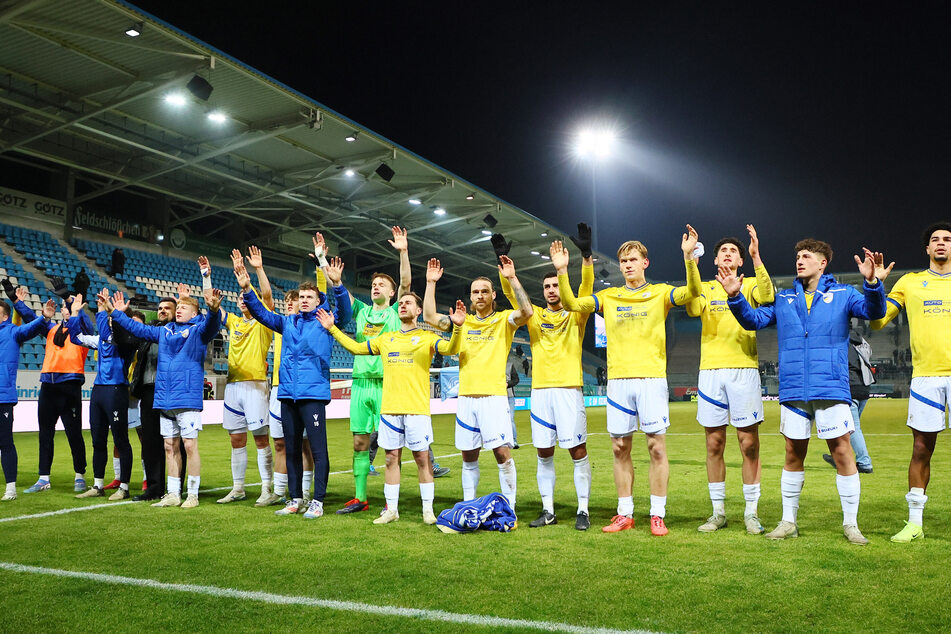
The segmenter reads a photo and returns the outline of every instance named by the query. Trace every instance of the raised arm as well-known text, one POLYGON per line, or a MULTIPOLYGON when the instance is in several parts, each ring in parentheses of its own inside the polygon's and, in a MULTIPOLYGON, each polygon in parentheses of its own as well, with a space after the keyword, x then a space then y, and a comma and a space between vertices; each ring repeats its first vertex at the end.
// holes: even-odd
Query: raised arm
POLYGON ((436 284, 442 276, 444 271, 438 259, 433 258, 428 261, 426 273, 426 286, 423 301, 423 318, 426 323, 439 330, 448 331, 451 327, 450 317, 436 312, 435 293, 436 284))
POLYGON ((261 292, 261 299, 264 305, 270 310, 274 311, 274 303, 272 289, 263 267, 263 257, 259 248, 253 245, 250 245, 247 262, 255 271, 261 292))
POLYGON ((352 296, 346 288, 341 284, 332 287, 332 291, 334 295, 335 301, 334 311, 335 323, 339 326, 345 326, 352 318, 353 313, 352 306, 352 296))
POLYGON ((450 307, 450 314, 448 318, 452 326, 452 335, 448 344, 441 353, 444 356, 450 356, 458 354, 463 340, 463 327, 467 313, 465 304, 461 300, 457 300, 455 311, 450 307))
MULTIPOLYGON (((67 322, 67 329, 70 340, 73 344, 91 349, 98 349, 100 338, 104 338, 108 335, 103 335, 100 329, 100 335, 88 335, 82 333, 80 321, 78 316, 73 316, 67 322)), ((107 323, 108 321, 108 314, 105 314, 107 323)), ((99 322, 97 314, 97 324, 99 322)))
POLYGON ((760 305, 773 303, 775 298, 775 292, 771 279, 761 258, 759 248, 759 241, 755 228, 752 224, 748 224, 747 229, 750 236, 750 244, 748 250, 753 263, 756 280, 756 284, 751 295, 754 302, 760 305))
POLYGON ((532 316, 534 310, 529 297, 516 276, 515 267, 513 261, 507 256, 500 256, 499 272, 506 278, 510 285, 517 301, 517 307, 513 316, 516 326, 520 326, 526 324, 532 316))
POLYGON ((238 283, 242 290, 245 304, 251 314, 256 320, 275 332, 283 333, 284 319, 280 316, 269 310, 263 305, 252 289, 248 275, 243 262, 238 262, 234 264, 234 273, 238 283))
POLYGON ((585 223, 582 222, 577 224, 578 235, 569 237, 579 250, 582 256, 582 280, 578 290, 578 296, 581 297, 591 295, 593 291, 594 280, 593 259, 593 251, 592 247, 593 235, 591 227, 585 223))
POLYGON ((103 289, 97 299, 101 299, 104 303, 106 310, 109 311, 114 323, 129 332, 134 336, 146 341, 158 343, 161 327, 157 326, 148 326, 140 323, 125 315, 124 311, 127 305, 122 292, 117 292, 109 299, 107 289, 103 289))
POLYGON ((32 320, 31 322, 14 327, 14 337, 18 344, 20 344, 37 335, 47 333, 52 324, 51 319, 55 315, 56 305, 53 300, 49 300, 43 305, 42 318, 32 320))
POLYGON ((560 299, 564 308, 570 312, 593 313, 600 309, 596 296, 592 295, 580 298, 576 298, 570 286, 570 281, 568 273, 569 254, 561 241, 557 240, 551 243, 550 250, 550 257, 558 275, 560 299))
POLYGON ((670 294, 670 300, 673 305, 681 306, 700 296, 702 291, 702 282, 694 255, 694 250, 698 241, 698 235, 696 231, 691 225, 687 224, 685 233, 683 234, 681 247, 684 259, 686 274, 686 285, 672 290, 670 294))
POLYGON ((740 325, 747 330, 759 330, 775 323, 775 316, 774 305, 769 305, 754 309, 741 293, 743 276, 737 277, 730 268, 721 267, 716 278, 728 295, 728 306, 740 325))
POLYGON ((316 311, 316 317, 321 324, 341 345, 346 350, 355 355, 368 355, 379 354, 378 350, 374 351, 371 346, 370 339, 362 343, 358 343, 346 334, 341 331, 334 323, 334 316, 322 308, 316 311))
POLYGON ((405 293, 411 291, 411 267, 408 252, 408 248, 407 229, 394 226, 392 229, 393 239, 389 241, 390 245, 399 252, 400 266, 400 277, 398 293, 396 297, 397 301, 405 293))
POLYGON ((222 298, 222 292, 218 289, 212 289, 211 293, 206 295, 206 303, 208 307, 208 315, 198 326, 201 339, 206 345, 212 341, 217 336, 221 326, 221 313, 220 306, 222 298))

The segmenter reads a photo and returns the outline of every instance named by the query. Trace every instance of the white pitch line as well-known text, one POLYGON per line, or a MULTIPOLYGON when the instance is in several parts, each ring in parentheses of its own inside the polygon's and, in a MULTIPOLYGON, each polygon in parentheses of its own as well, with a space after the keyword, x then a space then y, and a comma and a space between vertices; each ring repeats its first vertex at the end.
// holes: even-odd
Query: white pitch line
POLYGON ((0 522, 7 522, 19 520, 39 518, 59 515, 77 512, 93 510, 103 508, 111 508, 136 503, 130 500, 128 501, 97 504, 87 506, 63 509, 55 511, 26 515, 2 518, 0 518, 0 522))
MULTIPOLYGON (((257 591, 248 591, 204 585, 167 583, 149 579, 32 566, 0 561, 0 569, 13 572, 78 579, 102 583, 146 588, 191 594, 199 594, 220 598, 257 601, 270 604, 303 606, 392 617, 401 617, 474 626, 497 627, 514 627, 526 629, 591 634, 615 634, 622 630, 582 626, 563 623, 450 612, 439 610, 368 604, 360 602, 322 599, 312 597, 283 595, 257 591)), ((634 632, 648 632, 643 629, 634 632)))

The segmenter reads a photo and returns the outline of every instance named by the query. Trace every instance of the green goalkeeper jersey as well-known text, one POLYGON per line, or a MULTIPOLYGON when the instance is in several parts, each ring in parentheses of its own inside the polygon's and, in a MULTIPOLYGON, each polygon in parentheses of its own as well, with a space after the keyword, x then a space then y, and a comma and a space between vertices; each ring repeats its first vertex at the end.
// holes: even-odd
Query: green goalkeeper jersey
MULTIPOLYGON (((398 309, 396 305, 392 305, 383 310, 375 310, 370 306, 359 300, 353 299, 353 317, 356 328, 354 339, 358 342, 364 342, 385 332, 392 332, 400 330, 401 324, 398 314, 398 309)), ((355 356, 353 368, 353 378, 369 378, 382 379, 383 375, 382 359, 378 356, 355 356)))

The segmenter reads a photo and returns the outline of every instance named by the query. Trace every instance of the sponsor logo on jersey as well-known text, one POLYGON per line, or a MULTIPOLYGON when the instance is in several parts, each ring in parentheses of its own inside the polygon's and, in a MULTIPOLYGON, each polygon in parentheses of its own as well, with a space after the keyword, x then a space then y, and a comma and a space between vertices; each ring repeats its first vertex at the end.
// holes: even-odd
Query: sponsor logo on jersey
POLYGON ((467 334, 472 335, 481 335, 483 331, 479 330, 469 330, 467 333, 467 334))
POLYGON ((400 356, 400 352, 396 351, 392 352, 389 352, 387 356, 390 357, 398 357, 400 356))
POLYGON ((716 306, 720 306, 725 305, 728 303, 726 301, 722 300, 711 300, 710 304, 716 306))
POLYGON ((632 311, 634 307, 628 306, 618 306, 616 310, 618 311, 616 312, 625 312, 632 311))

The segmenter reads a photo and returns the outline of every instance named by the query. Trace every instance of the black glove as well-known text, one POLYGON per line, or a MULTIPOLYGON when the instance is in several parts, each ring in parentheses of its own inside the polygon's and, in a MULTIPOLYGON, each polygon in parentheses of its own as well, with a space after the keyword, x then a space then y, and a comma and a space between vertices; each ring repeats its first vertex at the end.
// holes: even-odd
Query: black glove
POLYGON ((5 278, 0 283, 2 286, 4 292, 13 304, 17 303, 16 290, 10 280, 5 278))
POLYGON ((592 256, 592 232, 591 227, 584 223, 578 223, 578 237, 572 236, 569 238, 580 251, 584 259, 592 256))
POLYGON ((494 233, 491 238, 491 242, 495 252, 500 261, 501 256, 508 255, 512 245, 512 241, 506 242, 503 235, 499 233, 494 233))
POLYGON ((71 294, 62 277, 56 276, 50 276, 49 278, 53 286, 53 294, 64 300, 71 294))

